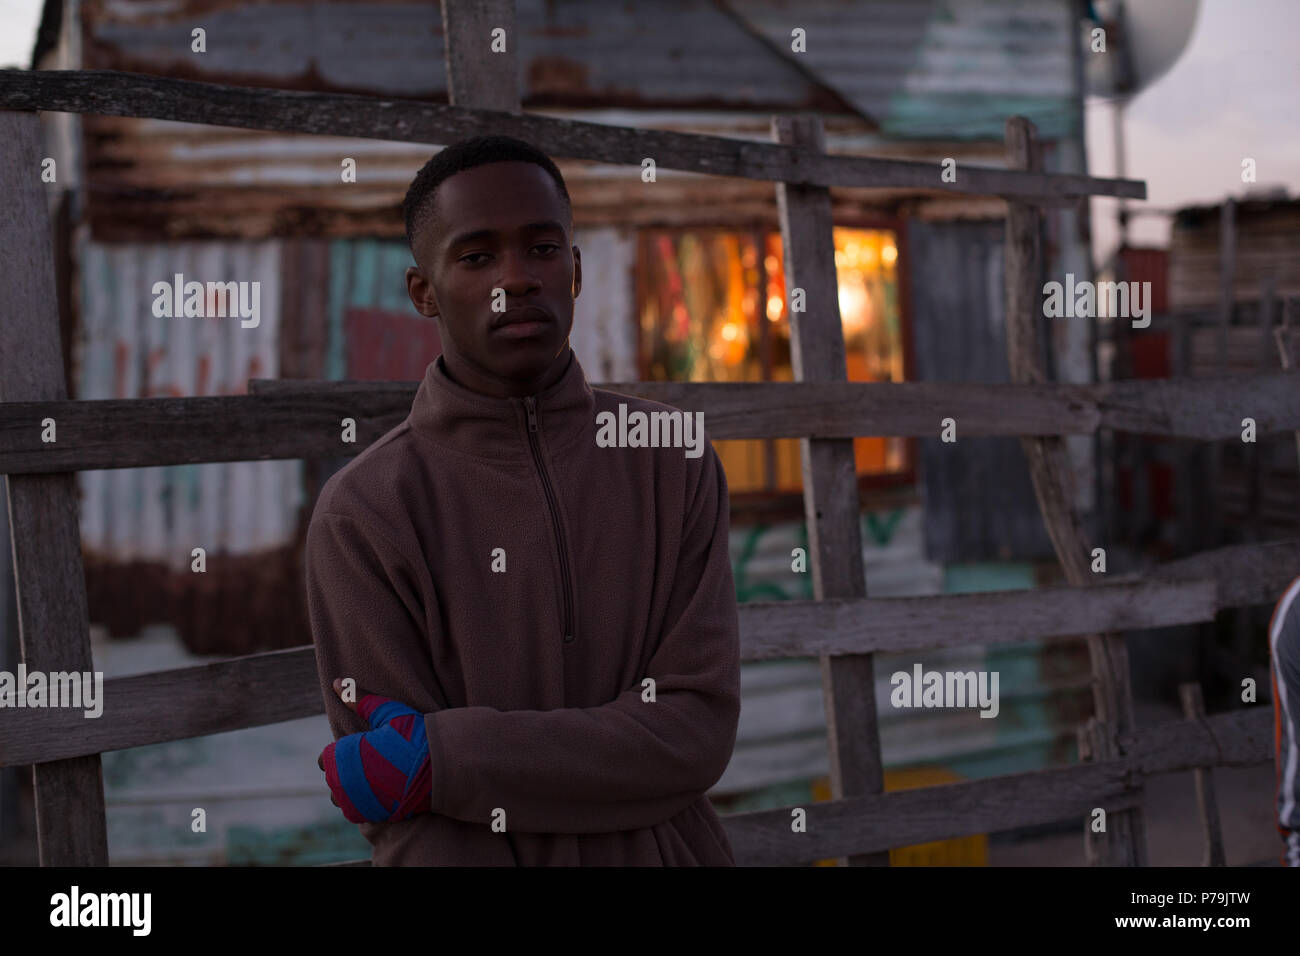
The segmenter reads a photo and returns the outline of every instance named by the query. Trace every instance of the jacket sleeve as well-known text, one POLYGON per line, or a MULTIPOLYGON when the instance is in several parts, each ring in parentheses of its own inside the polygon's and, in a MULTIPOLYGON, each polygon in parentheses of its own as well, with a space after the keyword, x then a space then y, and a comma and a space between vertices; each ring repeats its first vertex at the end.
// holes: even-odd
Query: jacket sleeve
POLYGON ((740 709, 738 616, 729 557, 729 506, 725 474, 711 445, 706 440, 698 481, 686 509, 679 561, 659 643, 643 676, 655 681, 655 700, 644 700, 641 681, 610 703, 598 707, 500 711, 478 705, 426 714, 432 761, 433 811, 470 822, 492 823, 495 809, 504 810, 507 831, 577 833, 638 829, 662 823, 699 799, 723 775, 734 745, 740 709))
MULTIPOLYGON (((357 690, 391 697, 425 713, 446 706, 434 674, 428 639, 431 616, 422 599, 423 589, 408 561, 403 561, 390 537, 362 519, 318 506, 309 525, 304 556, 308 612, 327 717, 335 738, 370 729, 368 723, 345 707, 331 686, 335 678, 354 678, 357 690)), ((362 824, 362 833, 370 838, 375 824, 362 824)))

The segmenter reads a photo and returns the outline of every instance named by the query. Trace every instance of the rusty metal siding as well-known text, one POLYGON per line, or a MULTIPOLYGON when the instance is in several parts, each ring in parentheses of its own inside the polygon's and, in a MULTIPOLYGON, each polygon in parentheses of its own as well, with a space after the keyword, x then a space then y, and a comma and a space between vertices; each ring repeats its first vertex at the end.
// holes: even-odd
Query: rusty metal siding
MULTIPOLYGON (((444 39, 439 6, 426 0, 379 0, 375 2, 285 2, 281 0, 188 0, 164 5, 88 0, 83 13, 84 68, 116 69, 286 89, 331 90, 446 101, 444 39), (207 30, 207 53, 191 53, 191 30, 197 26, 207 30)), ((793 63, 777 58, 744 27, 706 0, 678 0, 648 5, 576 0, 558 4, 544 0, 518 0, 515 6, 521 96, 533 106, 563 104, 573 106, 629 105, 629 97, 642 106, 760 105, 766 109, 810 108, 834 111, 839 100, 793 63)))
POLYGON ((1046 140, 1070 136, 1081 109, 1074 77, 1074 51, 1081 38, 1069 0, 804 0, 796 8, 783 0, 743 0, 733 8, 787 58, 795 60, 878 123, 882 134, 903 139, 935 137, 1002 140, 1005 119, 1014 113, 1031 117, 1046 140), (798 26, 807 32, 807 52, 791 53, 791 30, 798 26))
MULTIPOLYGON (((653 5, 521 0, 516 9, 523 103, 530 110, 625 125, 691 130, 767 141, 769 113, 812 109, 826 117, 828 150, 899 155, 904 140, 919 155, 991 162, 982 151, 992 142, 1001 153, 1003 120, 1013 112, 1032 116, 1046 140, 1068 133, 1075 114, 1068 0, 984 0, 964 3, 813 0, 794 13, 774 1, 731 4, 732 14, 704 0, 653 5), (789 35, 793 20, 810 32, 808 53, 791 54, 789 35)), ((140 242, 159 237, 402 237, 398 207, 408 184, 435 146, 280 134, 88 115, 84 120, 89 222, 97 238, 140 242), (344 184, 339 173, 343 156, 357 160, 358 182, 344 184)), ((82 18, 83 66, 288 89, 333 90, 445 101, 440 17, 426 2, 312 3, 194 0, 160 6, 91 0, 82 18), (209 33, 208 54, 190 53, 189 30, 201 24, 209 33)), ((656 189, 648 192, 634 169, 566 161, 560 164, 584 224, 685 224, 707 209, 714 223, 775 222, 772 184, 662 171, 656 189)), ((837 212, 917 196, 917 190, 836 192, 837 212)), ((947 195, 940 201, 953 215, 979 201, 947 195)))
MULTIPOLYGON (((907 258, 910 274, 915 378, 921 381, 1003 383, 1010 381, 1005 340, 1003 273, 1004 225, 995 223, 912 223, 907 230, 907 258)), ((920 439, 922 487, 926 505, 925 520, 926 555, 941 562, 1049 559, 1055 554, 1042 518, 1019 439, 1003 437, 962 438, 959 421, 956 443, 944 442, 938 437, 920 439)))
MULTIPOLYGON (((278 374, 279 279, 277 242, 254 243, 192 243, 108 246, 91 241, 83 249, 83 322, 77 338, 76 397, 86 399, 245 394, 248 378, 278 374), (154 317, 152 284, 171 281, 178 272, 188 281, 260 281, 259 325, 244 329, 239 318, 154 317)), ((251 551, 286 543, 292 531, 297 489, 296 462, 240 462, 82 472, 83 530, 87 546, 123 557, 165 560, 174 567, 188 566, 191 547, 204 546, 210 551, 251 551)))
MULTIPOLYGON (((241 594, 252 605, 256 587, 274 589, 295 579, 292 551, 299 529, 303 497, 301 461, 240 462, 78 472, 81 529, 93 619, 106 622, 114 635, 132 634, 151 623, 173 621, 191 648, 234 652, 276 644, 298 632, 295 628, 281 629, 281 616, 292 621, 294 601, 279 594, 283 610, 262 619, 258 629, 226 634, 212 609, 241 594), (190 571, 192 548, 205 548, 208 569, 202 576, 190 571)), ((279 374, 279 242, 246 243, 198 242, 107 245, 89 240, 78 251, 82 267, 81 320, 74 341, 74 393, 80 399, 240 394, 246 392, 247 379, 279 374), (259 281, 258 325, 245 328, 238 317, 155 317, 153 283, 171 283, 178 272, 189 282, 259 281)))
MULTIPOLYGON (((1069 0, 803 0, 795 10, 786 0, 736 0, 724 5, 698 0, 615 5, 594 0, 519 0, 515 6, 521 97, 530 106, 809 109, 827 113, 861 111, 901 137, 952 132, 1000 139, 1007 110, 1036 113, 1047 136, 1069 109, 1073 88, 1072 51, 1079 39, 1069 0), (792 29, 806 31, 807 51, 792 53, 792 29)), ((88 0, 82 13, 85 66, 286 88, 346 91, 446 101, 443 31, 437 7, 423 0, 325 3, 190 0, 164 5, 88 0), (207 52, 191 53, 191 29, 207 30, 207 52)))

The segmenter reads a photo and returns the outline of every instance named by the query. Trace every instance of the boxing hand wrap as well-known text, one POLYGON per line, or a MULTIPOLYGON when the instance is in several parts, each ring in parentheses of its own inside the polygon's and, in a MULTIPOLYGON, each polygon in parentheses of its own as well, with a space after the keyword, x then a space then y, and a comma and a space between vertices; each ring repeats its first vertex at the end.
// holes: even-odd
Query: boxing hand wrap
POLYGON ((326 747, 321 756, 328 784, 336 802, 349 822, 395 822, 430 810, 431 792, 431 770, 424 716, 401 702, 367 693, 358 704, 356 712, 371 725, 372 730, 342 737, 326 747))

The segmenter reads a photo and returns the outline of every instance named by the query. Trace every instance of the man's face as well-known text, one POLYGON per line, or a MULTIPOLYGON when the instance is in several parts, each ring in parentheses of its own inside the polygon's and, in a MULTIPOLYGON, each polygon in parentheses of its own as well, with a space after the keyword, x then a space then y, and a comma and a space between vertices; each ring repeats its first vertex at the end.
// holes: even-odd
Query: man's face
POLYGON ((581 286, 580 253, 568 238, 566 208, 557 186, 545 170, 529 162, 495 162, 459 172, 445 179, 436 189, 434 220, 414 237, 417 268, 407 269, 408 294, 419 313, 439 320, 445 364, 454 379, 467 387, 487 394, 524 396, 540 390, 557 379, 567 361, 574 300, 581 286), (505 311, 493 311, 497 299, 505 311))

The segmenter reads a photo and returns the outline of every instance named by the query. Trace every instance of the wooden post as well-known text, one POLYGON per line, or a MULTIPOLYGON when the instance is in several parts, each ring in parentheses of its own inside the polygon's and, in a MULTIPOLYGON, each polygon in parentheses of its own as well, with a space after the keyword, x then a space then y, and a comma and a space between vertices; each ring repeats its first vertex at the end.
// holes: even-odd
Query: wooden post
POLYGON ((520 113, 517 57, 518 35, 515 28, 514 0, 441 0, 449 101, 451 105, 520 113), (492 49, 497 42, 504 46, 499 52, 492 49), (499 28, 503 33, 493 36, 499 28))
MULTIPOLYGON (((61 350, 51 233, 45 188, 39 177, 42 151, 37 113, 0 111, 0 195, 5 196, 6 214, 0 218, 0 245, 8 257, 0 282, 0 402, 65 400, 67 393, 61 350)), ((7 485, 21 649, 28 671, 93 672, 78 516, 76 473, 60 473, 9 475, 7 485)), ((39 861, 43 865, 108 865, 104 793, 99 755, 35 764, 33 769, 39 861)), ((38 431, 43 423, 33 420, 28 427, 38 431)))
MULTIPOLYGON (((1040 384, 1047 380, 1039 323, 1042 313, 1042 247, 1039 210, 1033 204, 1008 202, 1006 257, 1006 328, 1011 381, 1022 384, 1040 384)), ((1072 472, 1061 436, 1021 439, 1043 520, 1069 585, 1088 586, 1096 583, 1091 568, 1091 546, 1069 486, 1072 472)), ((1089 635, 1088 642, 1094 679, 1094 704, 1097 720, 1115 735, 1135 729, 1127 651, 1123 634, 1089 635)), ((1108 822, 1106 858, 1121 865, 1146 865, 1146 850, 1140 810, 1134 809, 1112 814, 1108 822)), ((1013 117, 1005 124, 1009 167, 1041 172, 1042 161, 1034 124, 1022 117, 1013 117)))
MULTIPOLYGON (((7 509, 0 509, 0 671, 14 673, 21 658, 17 627, 16 595, 14 591, 14 579, 11 556, 12 552, 7 513, 7 509)), ((16 837, 20 828, 19 783, 20 767, 0 767, 0 847, 16 837)), ((0 474, 0 494, 5 494, 6 477, 0 474)), ((31 772, 24 766, 20 772, 31 772)))
MULTIPOLYGON (((1262 475, 1264 456, 1261 446, 1266 438, 1258 433, 1254 442, 1240 444, 1241 472, 1245 486, 1245 498, 1241 539, 1242 543, 1256 543, 1261 539, 1264 480, 1262 475)), ((1269 275, 1261 278, 1259 303, 1257 316, 1259 334, 1255 364, 1262 373, 1270 370, 1272 345, 1272 314, 1276 276, 1269 275)), ((1232 611, 1233 626, 1232 653, 1243 667, 1249 659, 1257 615, 1254 607, 1239 607, 1232 611)))
MULTIPOLYGON (((1202 866, 1226 866, 1226 860, 1212 772, 1209 768, 1196 768, 1194 774, 1200 819, 1205 843, 1202 866)), ((1201 721, 1205 718, 1205 713, 1200 683, 1191 682, 1178 686, 1185 719, 1201 721)))
MULTIPOLYGON (((1294 301, 1291 297, 1284 297, 1282 301, 1282 317, 1280 326, 1273 330, 1282 369, 1289 370, 1297 366, 1297 358, 1291 344, 1293 307, 1294 301)), ((1297 495, 1295 514, 1300 515, 1300 481, 1297 481, 1295 487, 1297 495)), ((1300 429, 1295 429, 1295 437, 1298 456, 1300 456, 1300 429)))
MULTIPOLYGON (((794 289, 802 289, 807 310, 790 312, 792 361, 795 381, 848 381, 834 254, 830 193, 827 187, 780 183, 776 184, 788 302, 794 289)), ((861 533, 860 509, 853 439, 800 439, 803 487, 815 600, 865 597, 867 592, 861 533)), ((829 742, 832 795, 836 799, 882 793, 883 787, 872 655, 822 656, 822 676, 829 742)), ((786 145, 823 150, 822 126, 818 116, 775 116, 772 121, 773 138, 786 145)), ((848 865, 888 865, 888 852, 848 857, 848 865)))
MULTIPOLYGON (((1249 543, 1257 542, 1261 535, 1261 519, 1263 484, 1261 443, 1264 439, 1257 434, 1255 443, 1244 444, 1244 463, 1247 482, 1247 520, 1244 540, 1249 543)), ((1276 276, 1270 275, 1262 278, 1260 286, 1258 351, 1255 362, 1261 372, 1271 371, 1273 343, 1272 326, 1273 307, 1276 276)), ((1239 609, 1239 616, 1245 619, 1248 615, 1241 613, 1249 609, 1239 609)))
MULTIPOLYGON (((1236 215, 1234 199, 1227 198, 1221 207, 1219 243, 1219 266, 1220 290, 1218 310, 1216 371, 1220 375, 1227 374, 1228 330, 1231 323, 1235 297, 1235 269, 1236 215)), ((1209 444, 1208 492, 1204 502, 1206 508, 1205 521, 1207 525, 1209 547, 1224 545, 1224 508, 1221 487, 1224 446, 1222 441, 1215 441, 1209 444)))
MULTIPOLYGON (((1195 467, 1198 456, 1198 448, 1190 441, 1181 440, 1171 443, 1176 464, 1175 487, 1178 556, 1186 556, 1200 549, 1202 540, 1199 508, 1195 507, 1198 501, 1198 472, 1195 467)), ((1174 315, 1171 333, 1171 370, 1173 379, 1183 379, 1189 377, 1191 369, 1190 354, 1193 331, 1190 318, 1185 315, 1174 315)))
MULTIPOLYGON (((1080 762, 1099 762, 1115 758, 1117 752, 1114 736, 1110 729, 1094 716, 1089 718, 1076 730, 1080 762)), ((1099 832, 1094 829, 1093 813, 1089 812, 1084 821, 1084 839, 1085 861, 1088 866, 1119 865, 1122 861, 1114 858, 1116 842, 1109 838, 1109 829, 1117 820, 1117 812, 1107 810, 1105 829, 1099 832)))
MULTIPOLYGON (((1281 367, 1285 370, 1289 370, 1297 365, 1297 360, 1290 341, 1292 331, 1293 299, 1288 297, 1283 300, 1283 312, 1281 326, 1273 331, 1280 359, 1281 367)), ((1295 433, 1298 454, 1300 454, 1300 428, 1295 433)))

